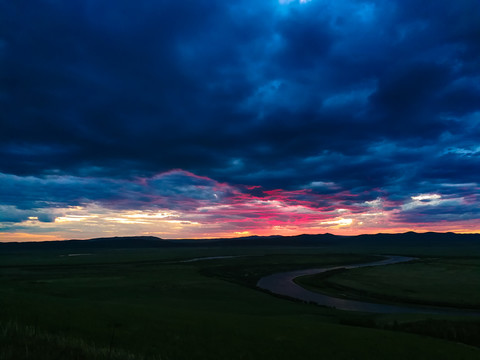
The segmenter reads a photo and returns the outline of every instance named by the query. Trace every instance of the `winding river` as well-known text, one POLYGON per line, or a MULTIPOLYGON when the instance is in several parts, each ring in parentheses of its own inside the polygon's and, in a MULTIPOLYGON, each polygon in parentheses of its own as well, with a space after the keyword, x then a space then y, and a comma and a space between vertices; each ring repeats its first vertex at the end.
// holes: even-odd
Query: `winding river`
POLYGON ((453 309, 417 306, 401 305, 392 305, 344 299, 326 295, 308 290, 295 283, 294 279, 301 276, 316 274, 338 269, 352 269, 364 267, 378 266, 401 263, 411 261, 415 259, 411 257, 397 256, 389 256, 382 260, 373 262, 333 267, 299 270, 273 274, 262 278, 257 282, 257 287, 275 294, 285 296, 299 300, 313 303, 324 306, 335 308, 340 310, 366 312, 381 313, 417 313, 459 315, 470 315, 479 316, 480 313, 473 310, 453 309))

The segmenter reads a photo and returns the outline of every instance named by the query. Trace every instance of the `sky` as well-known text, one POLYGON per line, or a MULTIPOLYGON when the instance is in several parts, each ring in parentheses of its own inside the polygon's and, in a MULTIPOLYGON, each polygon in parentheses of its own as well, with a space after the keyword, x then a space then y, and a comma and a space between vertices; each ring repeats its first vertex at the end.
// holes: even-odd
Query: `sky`
POLYGON ((476 0, 263 0, 68 0, 0 0, 0 241, 24 241, 74 239, 111 236, 150 235, 165 238, 199 238, 330 233, 344 235, 385 232, 430 231, 480 232, 480 2, 476 0))

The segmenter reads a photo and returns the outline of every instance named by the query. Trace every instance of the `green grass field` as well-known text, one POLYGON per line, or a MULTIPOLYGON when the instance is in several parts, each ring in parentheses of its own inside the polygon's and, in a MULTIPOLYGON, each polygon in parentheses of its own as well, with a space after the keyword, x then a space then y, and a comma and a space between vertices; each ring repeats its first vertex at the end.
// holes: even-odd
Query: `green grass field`
MULTIPOLYGON (((480 349, 457 342, 404 332, 420 332, 403 328, 405 324, 417 324, 427 320, 421 316, 365 315, 348 313, 278 298, 257 290, 253 286, 259 277, 272 272, 300 268, 336 265, 367 260, 365 255, 325 254, 322 249, 288 248, 283 249, 243 248, 218 249, 198 248, 190 249, 116 250, 93 251, 87 256, 67 257, 65 252, 54 251, 0 255, 0 359, 279 359, 301 358, 306 359, 479 359, 480 349), (185 263, 175 262, 187 258, 220 255, 250 255, 243 257, 185 263)), ((436 316, 432 321, 454 321, 436 316)))
POLYGON ((374 267, 355 269, 337 273, 330 276, 320 275, 307 276, 297 279, 298 283, 310 288, 336 295, 336 296, 371 300, 387 300, 399 303, 409 303, 464 308, 480 309, 480 257, 471 257, 467 258, 436 258, 424 259, 410 263, 392 265, 381 267, 374 267))

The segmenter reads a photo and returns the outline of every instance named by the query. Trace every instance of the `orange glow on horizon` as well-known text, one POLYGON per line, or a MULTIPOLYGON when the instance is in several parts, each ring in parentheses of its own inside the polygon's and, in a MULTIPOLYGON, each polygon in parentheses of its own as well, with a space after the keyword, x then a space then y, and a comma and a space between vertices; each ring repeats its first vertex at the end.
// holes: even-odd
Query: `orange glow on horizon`
POLYGON ((34 242, 51 241, 55 241, 64 240, 66 239, 53 235, 34 234, 28 233, 0 233, 0 242, 34 242))
POLYGON ((292 225, 292 228, 283 227, 277 227, 274 229, 261 229, 246 231, 217 232, 213 233, 206 232, 194 236, 172 237, 153 232, 140 232, 136 234, 131 233, 127 234, 114 233, 106 234, 100 234, 88 238, 80 237, 68 237, 70 236, 61 237, 57 235, 49 235, 25 233, 2 233, 0 236, 0 242, 8 243, 9 242, 29 242, 58 241, 76 239, 82 239, 86 240, 90 238, 99 237, 130 236, 156 236, 168 240, 179 240, 183 239, 204 240, 220 238, 238 238, 252 236, 296 236, 305 234, 310 235, 319 235, 328 233, 339 236, 347 236, 372 235, 381 233, 386 234, 397 234, 409 232, 423 233, 432 232, 451 232, 459 234, 480 234, 480 229, 466 229, 462 228, 454 229, 440 229, 431 227, 425 228, 401 227, 388 229, 382 228, 370 228, 360 232, 359 229, 334 228, 328 229, 301 229, 292 225))

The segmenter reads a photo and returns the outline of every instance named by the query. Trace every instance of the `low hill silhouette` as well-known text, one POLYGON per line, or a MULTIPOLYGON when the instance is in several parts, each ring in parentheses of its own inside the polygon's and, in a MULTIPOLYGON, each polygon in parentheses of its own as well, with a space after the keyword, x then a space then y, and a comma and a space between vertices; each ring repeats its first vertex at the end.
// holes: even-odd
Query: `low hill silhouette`
POLYGON ((34 250, 69 249, 73 250, 90 249, 101 249, 156 248, 189 247, 207 247, 250 246, 309 246, 314 247, 321 246, 326 247, 340 245, 346 248, 359 246, 370 247, 385 245, 400 247, 409 246, 423 247, 438 246, 466 246, 475 245, 480 247, 480 234, 465 234, 429 232, 425 233, 407 232, 408 233, 392 234, 385 233, 351 236, 340 236, 327 233, 314 235, 305 234, 294 236, 252 236, 235 238, 201 239, 182 239, 168 240, 152 236, 105 237, 82 240, 47 241, 41 242, 16 242, 0 243, 0 251, 34 250))

